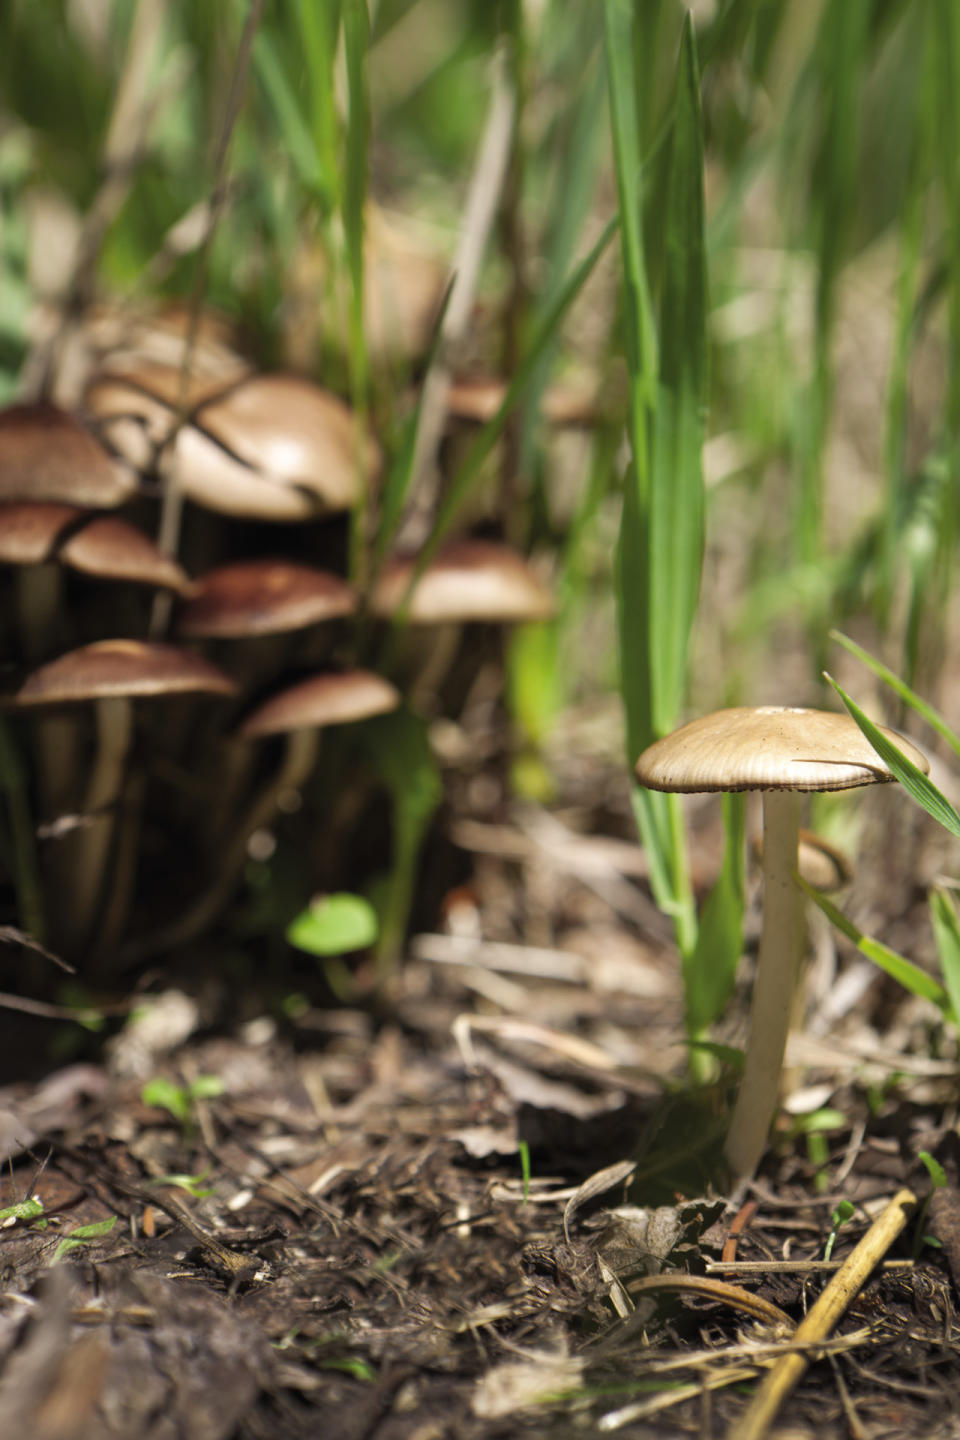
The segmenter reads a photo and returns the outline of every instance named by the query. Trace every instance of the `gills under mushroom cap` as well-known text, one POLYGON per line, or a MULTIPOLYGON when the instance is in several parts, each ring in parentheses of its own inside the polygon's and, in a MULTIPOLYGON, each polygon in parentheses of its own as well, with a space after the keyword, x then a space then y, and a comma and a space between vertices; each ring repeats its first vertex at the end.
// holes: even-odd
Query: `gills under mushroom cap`
MULTIPOLYGON (((845 714, 792 707, 740 707, 712 713, 694 720, 648 747, 636 763, 636 778, 648 789, 686 793, 713 791, 769 790, 831 791, 895 779, 851 717, 845 714)), ((920 770, 929 771, 927 759, 902 737, 886 729, 882 730, 920 770)))

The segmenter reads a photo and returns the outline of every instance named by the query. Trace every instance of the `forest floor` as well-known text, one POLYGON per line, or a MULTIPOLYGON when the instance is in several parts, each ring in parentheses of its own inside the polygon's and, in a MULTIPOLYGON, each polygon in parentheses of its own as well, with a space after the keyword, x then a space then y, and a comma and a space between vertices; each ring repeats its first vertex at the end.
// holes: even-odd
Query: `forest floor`
MULTIPOLYGON (((391 997, 377 1004, 280 1003, 276 993, 236 996, 189 959, 139 996, 128 1020, 95 1052, 0 1093, 0 1131, 9 1166, 0 1203, 12 1207, 0 1227, 0 1440, 282 1440, 323 1435, 341 1440, 483 1440, 510 1436, 738 1437, 756 1379, 790 1348, 792 1330, 876 1216, 905 1184, 923 1201, 931 1186, 919 1152, 936 1155, 949 1181, 923 1223, 912 1217, 825 1342, 807 1351, 811 1364, 769 1433, 822 1440, 960 1436, 960 1323, 957 1318, 957 1069, 951 1040, 887 981, 816 930, 807 1024, 791 1041, 789 1096, 757 1181, 734 1201, 710 1188, 727 1099, 720 1083, 693 1089, 685 1077, 681 987, 668 927, 652 906, 623 808, 620 838, 582 833, 576 803, 550 811, 517 805, 494 821, 452 820, 449 834, 470 865, 470 883, 449 893, 438 931, 415 937, 391 997), (825 1263, 832 1220, 842 1200, 853 1207, 825 1263), (168 1107, 144 1103, 144 1084, 165 1078, 168 1107), (710 1294, 688 1288, 689 1276, 708 1276, 710 1294)), ((715 866, 716 819, 707 805, 693 813, 696 863, 715 866)), ((738 993, 728 1039, 741 1041, 746 995, 738 993)), ((597 776, 581 785, 597 801, 597 776)))

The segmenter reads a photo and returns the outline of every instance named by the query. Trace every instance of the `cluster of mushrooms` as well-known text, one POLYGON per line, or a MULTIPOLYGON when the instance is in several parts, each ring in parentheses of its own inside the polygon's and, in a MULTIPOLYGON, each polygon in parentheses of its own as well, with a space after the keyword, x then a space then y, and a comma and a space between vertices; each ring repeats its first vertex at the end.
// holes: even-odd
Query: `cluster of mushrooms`
POLYGON ((314 769, 320 731, 391 711, 403 702, 397 678, 357 664, 366 634, 398 613, 415 626, 542 619, 553 611, 552 595, 521 555, 497 542, 461 539, 443 547, 413 586, 415 554, 387 556, 365 594, 312 558, 329 520, 375 494, 380 454, 341 399, 292 374, 255 374, 233 353, 211 344, 185 382, 180 364, 119 354, 92 376, 76 413, 47 403, 17 405, 0 412, 0 576, 14 599, 5 652, 20 662, 4 676, 3 707, 13 717, 33 712, 16 730, 31 757, 35 809, 45 835, 43 872, 49 937, 64 951, 110 953, 136 928, 137 870, 145 867, 136 839, 146 777, 156 791, 177 766, 164 802, 185 812, 184 824, 195 840, 185 871, 169 855, 139 882, 144 890, 172 885, 165 920, 139 939, 139 954, 158 954, 212 926, 238 888, 252 835, 276 822, 284 798, 304 786, 314 769), (189 575, 174 554, 182 511, 193 532, 187 544, 202 561, 189 575), (160 497, 164 522, 174 510, 178 521, 158 546, 135 520, 156 529, 160 497), (281 737, 283 752, 272 771, 256 749, 267 737, 281 737))

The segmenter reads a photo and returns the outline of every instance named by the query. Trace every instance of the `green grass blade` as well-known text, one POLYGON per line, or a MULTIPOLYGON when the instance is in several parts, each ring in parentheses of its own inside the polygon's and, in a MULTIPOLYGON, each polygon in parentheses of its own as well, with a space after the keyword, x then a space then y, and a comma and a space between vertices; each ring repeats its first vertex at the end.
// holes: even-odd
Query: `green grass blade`
POLYGON ((934 887, 929 896, 929 905, 933 929, 946 990, 955 1024, 960 1016, 960 920, 952 897, 943 889, 934 887))
POLYGON ((824 672, 827 680, 836 692, 865 736, 895 777, 916 802, 955 838, 960 838, 960 815, 930 779, 909 760, 897 746, 882 733, 828 673, 824 672))
POLYGON ((745 808, 743 794, 723 795, 726 847, 721 872, 701 911, 695 949, 684 964, 687 1028, 692 1035, 699 1035, 721 1015, 733 991, 737 964, 742 948, 745 864, 745 808))
POLYGON ((557 333, 565 316, 579 294, 617 228, 619 217, 613 216, 587 255, 576 267, 558 294, 554 303, 543 317, 495 415, 484 425, 451 483, 439 508, 429 537, 419 555, 417 567, 410 586, 411 590, 453 525, 457 515, 480 477, 485 463, 502 433, 508 417, 524 393, 540 358, 557 333))
POLYGON ((309 126, 301 111, 297 97, 290 84, 272 37, 264 27, 256 35, 253 46, 253 62, 259 79, 273 110, 282 143, 293 165, 300 183, 308 190, 315 191, 319 186, 321 174, 315 142, 309 126))
POLYGON ((960 757, 960 738, 939 713, 900 678, 892 670, 854 641, 838 630, 830 630, 830 637, 858 659, 875 675, 891 688, 897 695, 929 724, 953 750, 960 757))
POLYGON ((706 382, 706 274, 704 240, 703 143, 698 70, 694 34, 689 15, 684 23, 668 169, 669 179, 665 218, 665 264, 660 316, 661 353, 650 484, 650 650, 654 732, 663 734, 676 726, 685 693, 688 643, 698 603, 704 543, 704 491, 701 459, 706 382))
POLYGON ((951 1008, 947 991, 936 980, 915 964, 883 944, 867 936, 824 895, 797 876, 799 885, 836 928, 852 942, 860 952, 911 993, 932 1002, 942 1011, 949 1013, 951 1008))
MULTIPOLYGON (((367 55, 369 43, 369 19, 366 0, 342 0, 342 19, 348 90, 345 166, 342 194, 342 208, 347 264, 351 280, 348 312, 349 358, 351 396, 358 418, 358 440, 357 467, 363 471, 362 453, 369 409, 369 366, 364 325, 364 210, 367 187, 367 164, 370 124, 367 79, 367 55)), ((350 550, 350 577, 361 589, 366 583, 367 488, 364 484, 351 517, 350 550)))
POLYGON ((337 156, 339 129, 335 98, 334 69, 340 18, 340 0, 326 0, 326 4, 318 5, 315 0, 297 0, 295 12, 305 59, 310 91, 311 130, 316 162, 328 203, 332 206, 338 204, 341 190, 340 169, 337 156))

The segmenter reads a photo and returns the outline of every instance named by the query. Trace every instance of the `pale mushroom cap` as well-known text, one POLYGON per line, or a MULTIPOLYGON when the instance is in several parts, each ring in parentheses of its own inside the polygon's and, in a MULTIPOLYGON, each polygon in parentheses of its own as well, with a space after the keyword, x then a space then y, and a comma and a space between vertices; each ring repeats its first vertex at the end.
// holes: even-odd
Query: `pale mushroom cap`
MULTIPOLYGON (((636 763, 636 778, 648 789, 686 793, 712 791, 773 790, 830 791, 889 781, 894 778, 849 715, 790 707, 742 707, 719 711, 694 720, 648 747, 636 763)), ((930 769, 926 758, 902 737, 886 729, 882 730, 924 773, 930 769)))
MULTIPOLYGON (((287 375, 257 375, 202 406, 197 415, 197 424, 266 480, 300 494, 302 504, 308 504, 311 511, 348 509, 359 499, 361 483, 358 427, 352 411, 337 397, 306 380, 287 375)), ((371 441, 366 443, 362 457, 363 475, 372 476, 379 466, 379 453, 371 441)), ((217 508, 210 499, 201 498, 199 478, 186 487, 193 498, 217 508)))
POLYGON ((381 676, 364 669, 317 674, 274 695, 250 713, 238 728, 238 734, 247 738, 290 732, 301 729, 348 723, 391 711, 399 706, 401 697, 396 688, 381 676))
MULTIPOLYGON (((494 376, 480 375, 465 375, 454 378, 447 393, 446 406, 448 414, 456 418, 484 425, 492 420, 501 406, 508 392, 508 382, 494 376)), ((584 386, 577 387, 571 384, 555 383, 547 388, 541 397, 540 408, 542 416, 548 423, 560 426, 589 426, 596 423, 600 411, 593 394, 584 386)))
POLYGON ((67 653, 35 669, 5 702, 11 708, 51 706, 103 698, 149 696, 200 692, 228 696, 237 692, 234 681, 211 662, 189 650, 166 644, 121 639, 96 642, 67 653))
POLYGON ((10 406, 0 411, 0 501, 42 500, 71 503, 92 508, 114 508, 129 499, 136 489, 135 478, 109 455, 94 436, 69 413, 48 403, 10 406))
POLYGON ((166 555, 141 531, 118 516, 98 514, 76 506, 51 502, 16 502, 0 505, 0 564, 28 565, 58 562, 95 578, 125 581, 171 589, 182 593, 189 588, 189 580, 182 568, 170 557, 166 555))
MULTIPOLYGON (((497 542, 466 539, 445 544, 425 570, 413 590, 408 618, 412 623, 523 622, 547 619, 554 613, 554 596, 519 553, 497 542)), ((398 555, 385 563, 371 599, 372 613, 386 618, 398 611, 408 588, 416 563, 416 555, 398 555)))
POLYGON ((353 613, 357 606, 352 588, 337 575, 290 561, 264 559, 226 564, 198 578, 191 596, 180 609, 176 628, 182 636, 197 638, 231 638, 287 632, 353 613))
MULTIPOLYGON (((351 507, 358 500, 364 475, 373 476, 379 465, 379 452, 371 440, 366 443, 361 457, 355 416, 339 398, 305 380, 287 375, 251 375, 229 382, 192 377, 186 398, 191 420, 178 431, 174 455, 177 480, 187 497, 205 508, 245 518, 292 522, 351 507)), ((86 402, 107 441, 131 463, 140 468, 148 464, 173 427, 180 388, 179 371, 172 367, 149 366, 124 375, 100 375, 89 388, 86 402)))

